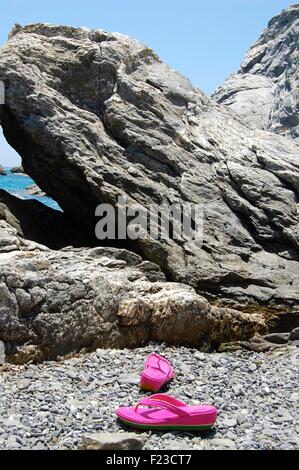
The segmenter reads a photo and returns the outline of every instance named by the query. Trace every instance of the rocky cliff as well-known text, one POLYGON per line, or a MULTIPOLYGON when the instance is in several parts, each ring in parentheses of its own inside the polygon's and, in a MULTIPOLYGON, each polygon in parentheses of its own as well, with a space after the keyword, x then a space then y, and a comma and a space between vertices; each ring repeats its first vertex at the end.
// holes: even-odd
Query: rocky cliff
POLYGON ((299 9, 299 3, 283 11, 269 22, 268 26, 259 39, 250 49, 238 71, 232 74, 224 84, 214 93, 213 97, 219 103, 224 104, 244 118, 251 124, 261 129, 266 129, 295 139, 299 139, 299 9))
POLYGON ((202 294, 218 302, 267 305, 281 304, 295 306, 299 298, 298 221, 299 161, 297 144, 280 136, 252 128, 226 107, 219 105, 192 86, 189 81, 163 63, 151 49, 126 36, 103 31, 35 23, 25 27, 16 26, 7 43, 0 51, 0 78, 5 83, 6 103, 1 109, 1 122, 7 141, 21 154, 24 169, 46 193, 55 199, 71 219, 77 221, 88 234, 94 233, 95 207, 103 201, 115 205, 118 194, 126 196, 129 208, 134 204, 147 209, 153 203, 200 204, 204 210, 204 230, 203 245, 199 248, 185 235, 179 240, 170 239, 154 240, 148 236, 133 243, 120 239, 119 244, 140 254, 143 258, 158 264, 169 280, 188 284, 202 294))

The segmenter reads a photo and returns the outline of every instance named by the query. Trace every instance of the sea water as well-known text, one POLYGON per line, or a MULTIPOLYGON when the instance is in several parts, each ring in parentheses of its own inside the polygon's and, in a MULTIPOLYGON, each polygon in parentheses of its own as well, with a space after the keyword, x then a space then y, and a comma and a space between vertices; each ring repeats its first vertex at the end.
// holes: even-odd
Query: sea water
POLYGON ((62 210, 59 206, 54 200, 47 196, 41 196, 31 195, 25 190, 29 186, 36 183, 28 176, 23 174, 17 174, 11 173, 10 168, 4 168, 8 175, 0 175, 0 189, 6 190, 7 192, 16 196, 22 199, 33 199, 37 200, 46 205, 52 208, 58 210, 62 210))

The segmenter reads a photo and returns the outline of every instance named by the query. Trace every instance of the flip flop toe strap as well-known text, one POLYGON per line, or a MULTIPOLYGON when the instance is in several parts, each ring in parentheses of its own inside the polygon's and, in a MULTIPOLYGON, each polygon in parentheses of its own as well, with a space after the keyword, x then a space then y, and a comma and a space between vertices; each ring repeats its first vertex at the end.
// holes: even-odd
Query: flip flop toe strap
POLYGON ((145 398, 138 402, 135 408, 136 412, 140 405, 141 406, 146 406, 160 408, 165 409, 174 413, 178 415, 179 416, 189 416, 189 413, 183 409, 182 408, 183 403, 180 402, 174 399, 172 400, 166 400, 161 397, 161 395, 157 396, 153 395, 153 396, 145 398))
POLYGON ((158 362, 157 366, 149 365, 148 360, 145 366, 145 370, 144 372, 147 376, 146 371, 147 368, 152 368, 158 370, 163 373, 165 373, 161 366, 161 362, 165 364, 169 367, 169 369, 166 376, 168 377, 171 375, 172 369, 169 362, 164 358, 155 353, 153 353, 152 352, 151 357, 155 356, 158 360, 158 362))

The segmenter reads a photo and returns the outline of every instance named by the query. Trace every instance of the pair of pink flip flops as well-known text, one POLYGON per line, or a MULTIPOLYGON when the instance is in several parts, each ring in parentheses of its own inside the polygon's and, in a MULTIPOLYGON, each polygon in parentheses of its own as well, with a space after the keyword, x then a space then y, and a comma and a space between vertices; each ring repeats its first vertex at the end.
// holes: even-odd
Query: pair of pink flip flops
MULTIPOLYGON (((116 413, 119 419, 126 424, 136 428, 152 430, 209 430, 214 426, 217 415, 217 410, 214 406, 206 405, 198 405, 194 406, 188 405, 167 394, 156 393, 139 401, 135 407, 122 407, 117 409, 116 413)), ((169 362, 164 358, 153 352, 147 359, 140 380, 140 387, 146 390, 156 392, 162 388, 165 384, 171 381, 174 376, 174 372, 169 362)))

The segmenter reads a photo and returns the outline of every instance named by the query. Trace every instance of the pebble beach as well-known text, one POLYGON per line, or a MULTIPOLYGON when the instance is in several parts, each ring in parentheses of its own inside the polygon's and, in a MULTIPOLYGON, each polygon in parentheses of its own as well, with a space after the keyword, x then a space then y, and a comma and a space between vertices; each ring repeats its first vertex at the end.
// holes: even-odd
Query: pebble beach
POLYGON ((179 432, 137 432, 145 442, 144 449, 161 450, 273 449, 290 450, 299 448, 298 397, 298 371, 299 349, 291 346, 282 346, 266 353, 243 351, 228 353, 205 353, 182 347, 172 347, 154 344, 147 347, 134 350, 101 350, 56 362, 47 362, 22 366, 8 365, 0 366, 0 448, 5 449, 63 450, 68 449, 80 449, 85 436, 103 432, 115 433, 132 431, 117 421, 114 411, 118 406, 134 405, 148 393, 139 389, 139 378, 146 356, 154 350, 171 361, 176 373, 175 378, 164 391, 189 404, 214 404, 219 410, 216 428, 206 434, 179 432))

